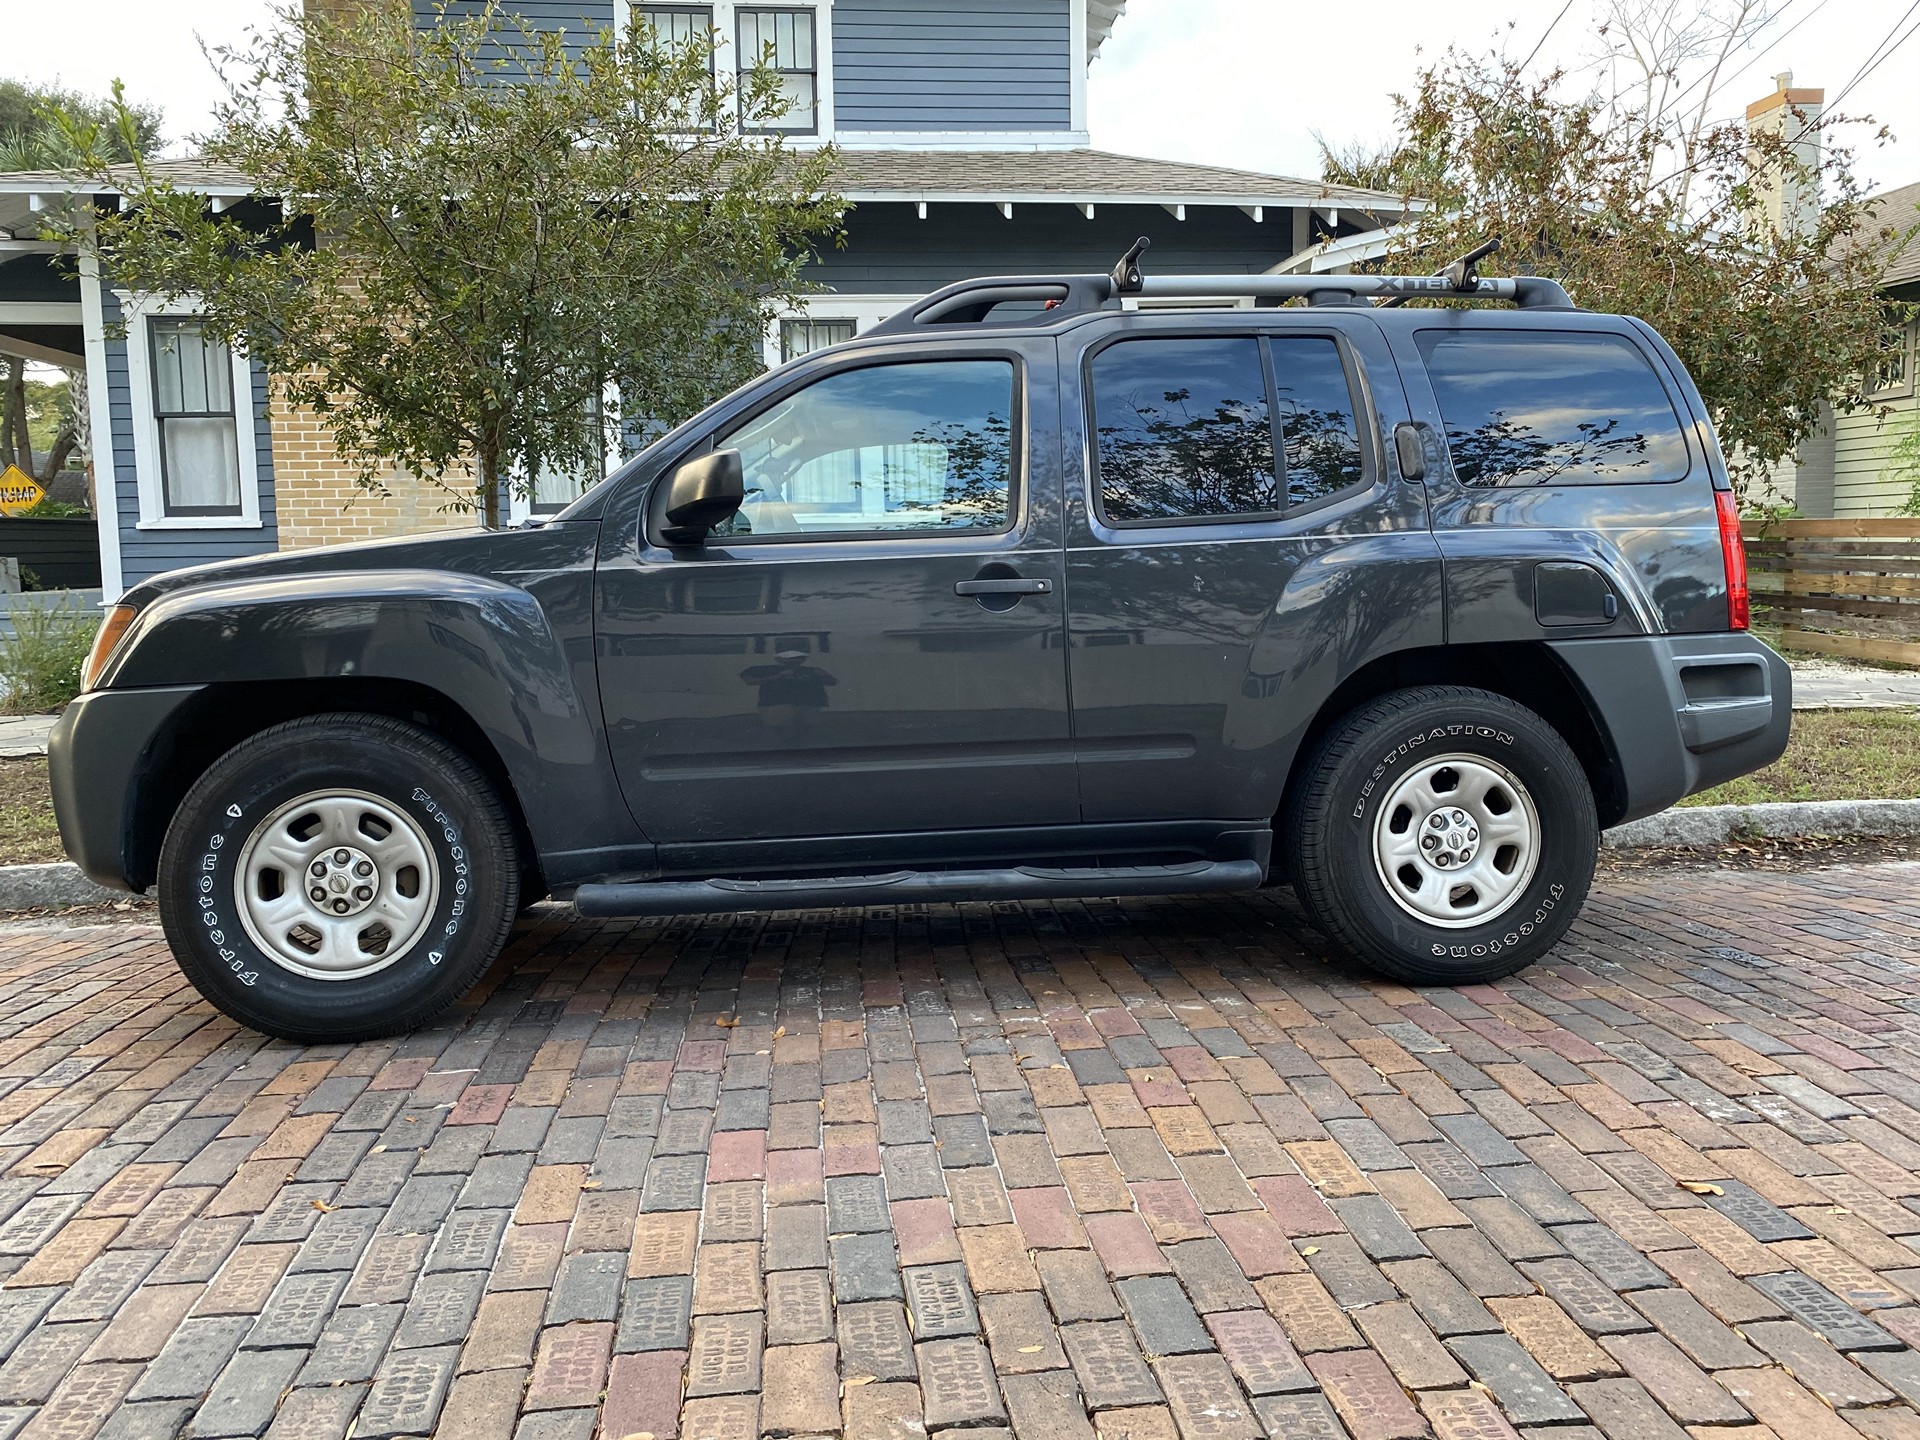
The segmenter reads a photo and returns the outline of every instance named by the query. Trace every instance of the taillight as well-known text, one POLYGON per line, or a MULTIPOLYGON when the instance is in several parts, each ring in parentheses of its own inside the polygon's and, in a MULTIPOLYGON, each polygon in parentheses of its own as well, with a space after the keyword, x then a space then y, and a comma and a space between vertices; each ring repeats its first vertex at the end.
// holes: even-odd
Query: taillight
POLYGON ((1750 627, 1750 596, 1747 565, 1736 497, 1731 490, 1716 490, 1715 495, 1716 510, 1722 547, 1727 594, 1729 630, 1745 631, 1750 627))
POLYGON ((132 606, 116 605, 107 612, 82 669, 81 676, 81 691, 92 691, 137 612, 132 606))

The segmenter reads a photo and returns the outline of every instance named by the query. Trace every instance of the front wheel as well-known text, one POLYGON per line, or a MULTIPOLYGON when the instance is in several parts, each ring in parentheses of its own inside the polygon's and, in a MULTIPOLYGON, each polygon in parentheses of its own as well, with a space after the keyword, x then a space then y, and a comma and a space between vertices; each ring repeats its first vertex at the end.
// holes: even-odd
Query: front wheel
POLYGON ((1597 812, 1584 770, 1559 734, 1531 710, 1484 690, 1436 686, 1398 691, 1371 702, 1337 724, 1310 756, 1281 821, 1298 895, 1311 918, 1328 934, 1385 975, 1410 983, 1453 984, 1508 976, 1545 954, 1570 928, 1590 888, 1598 851, 1597 812))
POLYGON ((509 821, 493 788, 465 756, 425 730, 385 717, 347 714, 300 719, 255 734, 222 757, 190 789, 169 827, 160 856, 157 889, 163 927, 179 965, 201 995, 235 1020, 280 1038, 307 1043, 346 1042, 417 1028, 454 1003, 479 980, 502 947, 518 905, 519 873, 509 821))

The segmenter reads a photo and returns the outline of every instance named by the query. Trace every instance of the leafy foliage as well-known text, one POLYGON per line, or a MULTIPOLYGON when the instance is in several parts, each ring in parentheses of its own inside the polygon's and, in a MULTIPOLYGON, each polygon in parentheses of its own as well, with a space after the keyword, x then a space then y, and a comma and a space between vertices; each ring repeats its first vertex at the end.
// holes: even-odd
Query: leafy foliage
POLYGON ((10 609, 14 633, 0 642, 0 708, 15 714, 40 713, 60 707, 79 695, 81 670, 100 624, 97 614, 70 601, 56 605, 20 604, 10 609))
POLYGON ((543 33, 494 5, 417 26, 408 4, 385 0, 363 6, 290 9, 242 48, 217 52, 227 89, 203 157, 246 174, 262 199, 218 213, 143 163, 117 173, 98 129, 75 130, 93 173, 129 198, 125 212, 97 214, 77 236, 121 286, 203 299, 208 330, 259 359, 291 402, 319 413, 368 489, 379 491, 394 467, 446 487, 451 506, 477 506, 496 524, 505 490, 546 469, 586 470, 625 427, 678 422, 757 371, 764 325, 802 291, 801 268, 812 246, 837 235, 840 201, 828 192, 831 152, 794 153, 766 129, 785 110, 777 75, 749 64, 737 85, 713 77, 711 43, 665 44, 638 14, 626 36, 543 33))
POLYGON ((124 142, 117 126, 113 103, 56 86, 37 85, 12 79, 0 79, 0 172, 65 169, 81 164, 86 156, 67 139, 73 126, 94 126, 105 138, 110 160, 131 161, 137 153, 147 153, 159 144, 162 118, 156 106, 128 106, 127 115, 131 125, 131 144, 124 142))
POLYGON ((1875 288, 1884 236, 1851 169, 1851 152, 1833 138, 1841 118, 1825 116, 1818 150, 1804 144, 1809 118, 1793 115, 1780 134, 1755 133, 1676 107, 1669 92, 1672 60, 1655 51, 1653 83, 1567 100, 1564 74, 1531 75, 1518 63, 1451 53, 1423 71, 1411 95, 1396 98, 1398 136, 1385 153, 1324 148, 1327 180, 1380 186, 1428 203, 1408 218, 1392 269, 1433 272, 1489 235, 1502 237, 1502 250, 1482 267, 1486 274, 1541 273, 1559 278, 1582 306, 1639 316, 1658 328, 1691 372, 1715 420, 1738 484, 1757 501, 1766 467, 1789 456, 1820 421, 1825 403, 1844 410, 1866 405, 1864 388, 1884 320, 1875 288), (1796 224, 1771 225, 1759 219, 1769 183, 1822 197, 1796 224))

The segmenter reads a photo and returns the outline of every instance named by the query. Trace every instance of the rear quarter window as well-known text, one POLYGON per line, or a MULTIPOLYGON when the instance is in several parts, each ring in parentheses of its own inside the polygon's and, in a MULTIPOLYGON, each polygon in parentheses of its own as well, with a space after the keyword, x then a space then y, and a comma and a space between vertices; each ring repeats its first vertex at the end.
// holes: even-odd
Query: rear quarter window
POLYGON ((1623 336, 1595 333, 1463 329, 1419 331, 1416 336, 1442 416, 1455 472, 1465 486, 1495 487, 1672 482, 1689 473, 1690 456, 1682 425, 1671 400, 1643 353, 1623 336))

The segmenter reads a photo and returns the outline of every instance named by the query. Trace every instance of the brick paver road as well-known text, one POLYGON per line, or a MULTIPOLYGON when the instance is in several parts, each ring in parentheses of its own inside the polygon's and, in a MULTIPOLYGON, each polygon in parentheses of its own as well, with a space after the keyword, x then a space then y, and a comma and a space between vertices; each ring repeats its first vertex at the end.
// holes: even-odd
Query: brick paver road
POLYGON ((655 924, 537 919, 458 1021, 399 1042, 301 1050, 237 1031, 187 992, 150 926, 0 932, 0 1436, 233 1436, 667 1437, 1017 1435, 1033 1440, 1269 1436, 1559 1440, 1892 1440, 1920 1433, 1920 1030, 1920 865, 1792 874, 1653 870, 1610 877, 1556 961, 1496 987, 1413 992, 1326 966, 1288 898, 845 913, 655 924))

